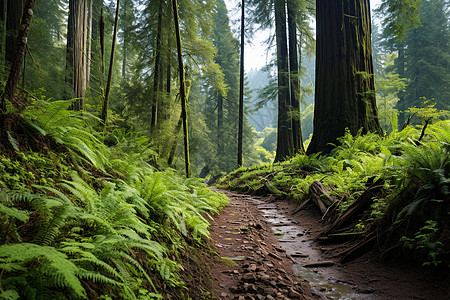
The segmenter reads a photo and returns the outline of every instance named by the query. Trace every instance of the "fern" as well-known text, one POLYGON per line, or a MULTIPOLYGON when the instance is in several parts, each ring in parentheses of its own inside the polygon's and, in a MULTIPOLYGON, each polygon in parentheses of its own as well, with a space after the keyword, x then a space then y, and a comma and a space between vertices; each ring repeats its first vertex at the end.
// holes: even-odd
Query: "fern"
MULTIPOLYGON (((57 251, 54 247, 42 246, 26 243, 21 244, 7 245, 0 246, 0 269, 6 272, 6 277, 11 276, 15 276, 25 282, 24 285, 28 286, 38 294, 49 288, 64 289, 68 289, 73 297, 78 298, 86 298, 86 293, 77 276, 78 269, 73 263, 68 260, 66 255, 57 251), (45 286, 36 283, 35 279, 33 275, 47 278, 47 281, 39 282, 45 286)), ((17 287, 8 286, 4 282, 3 285, 8 289, 14 289, 17 287)), ((16 290, 19 294, 23 291, 16 290)))

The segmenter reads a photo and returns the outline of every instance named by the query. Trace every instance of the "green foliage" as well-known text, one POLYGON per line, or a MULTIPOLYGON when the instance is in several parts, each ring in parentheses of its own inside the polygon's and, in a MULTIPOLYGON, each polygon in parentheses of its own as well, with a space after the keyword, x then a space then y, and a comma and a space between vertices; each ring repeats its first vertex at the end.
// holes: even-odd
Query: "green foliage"
POLYGON ((246 169, 242 168, 231 173, 221 181, 221 187, 237 188, 245 191, 258 192, 264 179, 269 181, 276 188, 285 192, 295 201, 304 201, 308 196, 310 184, 318 179, 328 190, 331 197, 340 200, 333 210, 336 217, 343 213, 371 184, 379 179, 383 179, 382 191, 373 198, 371 206, 355 224, 352 232, 364 232, 375 229, 388 232, 387 236, 381 235, 379 243, 387 248, 400 244, 406 245, 400 237, 405 236, 418 236, 408 241, 412 252, 417 254, 417 258, 435 265, 448 250, 448 245, 443 242, 445 238, 439 230, 433 231, 432 240, 425 240, 424 232, 431 230, 428 227, 421 229, 431 219, 447 223, 450 192, 450 125, 448 121, 440 121, 433 124, 429 124, 419 144, 418 140, 424 127, 411 125, 401 131, 394 130, 384 137, 374 134, 352 136, 349 132, 339 139, 339 143, 329 156, 312 156, 298 155, 284 164, 269 165, 246 169), (420 244, 429 243, 425 251, 417 246, 421 238, 420 244))
POLYGON ((58 252, 55 248, 26 243, 19 243, 21 244, 5 245, 0 246, 0 269, 9 275, 2 278, 2 287, 7 290, 15 290, 22 297, 32 299, 36 298, 41 299, 52 298, 56 296, 60 298, 64 297, 63 289, 67 289, 72 297, 78 299, 87 299, 85 291, 77 275, 78 269, 73 262, 71 262, 65 254, 58 252), (60 291, 55 293, 55 289, 60 291))
POLYGON ((185 285, 180 279, 181 265, 176 259, 188 244, 201 245, 208 234, 208 218, 228 203, 227 197, 211 191, 197 179, 185 180, 172 170, 160 172, 148 163, 156 159, 156 154, 150 146, 149 139, 137 134, 129 134, 122 130, 116 130, 109 134, 114 142, 110 148, 103 143, 101 135, 92 130, 97 120, 88 114, 81 116, 66 110, 69 101, 38 101, 25 112, 29 122, 43 134, 51 136, 56 142, 58 153, 49 148, 46 155, 33 152, 17 152, 14 157, 0 154, 0 201, 0 266, 2 270, 0 294, 4 297, 52 299, 98 297, 96 293, 116 295, 124 299, 161 299, 158 282, 175 289, 182 289, 185 285))
POLYGON ((443 244, 439 241, 436 240, 437 234, 439 229, 437 222, 432 220, 428 220, 423 227, 422 227, 415 233, 413 238, 409 238, 404 235, 400 240, 406 248, 410 249, 410 250, 414 249, 426 253, 426 260, 423 264, 423 266, 437 266, 443 262, 437 258, 443 244))

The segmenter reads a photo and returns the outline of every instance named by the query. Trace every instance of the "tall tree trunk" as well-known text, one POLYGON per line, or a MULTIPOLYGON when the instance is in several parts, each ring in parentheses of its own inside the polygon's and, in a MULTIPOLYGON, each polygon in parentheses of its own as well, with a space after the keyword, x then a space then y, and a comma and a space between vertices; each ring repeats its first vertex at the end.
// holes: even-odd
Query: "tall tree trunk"
POLYGON ((297 33, 296 26, 297 28, 297 13, 298 9, 295 0, 287 0, 288 24, 289 50, 290 87, 290 93, 292 110, 292 128, 294 152, 304 154, 305 150, 303 144, 301 123, 300 100, 300 92, 299 71, 297 33))
POLYGON ((107 125, 108 108, 109 100, 110 88, 111 90, 112 75, 114 64, 114 60, 116 43, 118 26, 119 12, 120 4, 120 0, 117 0, 116 9, 114 28, 112 44, 109 69, 105 94, 101 118, 102 119, 105 126, 107 125))
POLYGON ((3 58, 3 54, 5 38, 6 26, 6 22, 5 24, 6 18, 6 0, 0 0, 0 50, 1 58, 3 58))
POLYGON ((25 8, 23 11, 23 15, 19 32, 16 38, 15 47, 15 55, 11 65, 10 73, 6 85, 5 90, 2 96, 0 106, 0 110, 2 113, 6 113, 6 99, 8 99, 14 106, 18 108, 22 108, 25 104, 14 98, 15 91, 17 87, 21 73, 21 68, 25 55, 26 48, 27 44, 27 40, 29 29, 31 22, 35 0, 28 0, 25 4, 25 8))
POLYGON ((181 102, 183 123, 184 137, 185 161, 186 177, 189 178, 191 174, 190 173, 189 146, 188 132, 187 113, 187 103, 185 83, 185 79, 184 68, 182 59, 182 55, 181 38, 179 21, 177 0, 172 0, 175 29, 177 45, 178 63, 179 70, 180 90, 181 102))
POLYGON ((158 14, 158 20, 156 42, 155 54, 154 77, 154 81, 153 90, 154 94, 152 106, 151 128, 151 132, 154 133, 156 129, 158 120, 158 109, 159 99, 161 95, 160 91, 161 69, 162 69, 161 62, 161 53, 162 41, 161 43, 162 35, 162 13, 163 1, 159 1, 158 14))
POLYGON ((239 98, 238 129, 238 155, 237 166, 240 167, 243 165, 243 126, 244 94, 244 59, 245 37, 244 35, 245 31, 245 0, 242 0, 241 11, 241 26, 240 61, 240 79, 239 98))
POLYGON ((306 153, 329 153, 333 147, 328 143, 336 143, 337 139, 345 134, 346 127, 354 135, 362 128, 363 132, 382 132, 378 119, 376 106, 371 45, 371 28, 369 0, 341 0, 337 1, 317 0, 317 44, 315 101, 314 122, 314 131, 311 143, 306 153))
POLYGON ((86 0, 69 0, 69 7, 68 29, 67 40, 67 57, 66 64, 68 71, 68 77, 66 80, 72 85, 76 99, 70 108, 76 110, 84 110, 85 102, 86 76, 86 58, 85 53, 86 45, 86 28, 87 24, 86 19, 86 0))
POLYGON ((5 58, 6 66, 10 68, 15 56, 15 52, 16 48, 15 48, 17 32, 19 28, 21 22, 21 18, 23 13, 23 4, 24 4, 23 0, 7 0, 7 5, 6 28, 6 37, 5 58))
POLYGON ((103 75, 105 71, 105 49, 104 40, 105 42, 104 35, 104 31, 105 27, 103 11, 103 7, 102 6, 100 13, 99 32, 100 38, 101 58, 101 74, 103 75))
POLYGON ((92 41, 93 43, 92 35, 93 15, 93 1, 95 0, 88 0, 89 1, 89 5, 88 26, 88 38, 87 36, 88 42, 87 58, 86 77, 86 86, 90 86, 90 78, 91 68, 92 48, 92 41))
POLYGON ((286 25, 286 13, 285 0, 275 0, 275 28, 277 49, 278 89, 278 117, 277 140, 277 146, 275 162, 283 161, 292 156, 293 154, 293 143, 291 129, 291 119, 289 115, 290 96, 289 89, 289 84, 288 51, 286 25))
MULTIPOLYGON (((126 73, 127 53, 128 37, 128 33, 129 27, 122 23, 123 37, 123 45, 122 50, 123 54, 122 67, 122 78, 126 79, 126 73)), ((127 22, 127 17, 128 1, 124 1, 122 7, 123 7, 122 22, 127 22)))

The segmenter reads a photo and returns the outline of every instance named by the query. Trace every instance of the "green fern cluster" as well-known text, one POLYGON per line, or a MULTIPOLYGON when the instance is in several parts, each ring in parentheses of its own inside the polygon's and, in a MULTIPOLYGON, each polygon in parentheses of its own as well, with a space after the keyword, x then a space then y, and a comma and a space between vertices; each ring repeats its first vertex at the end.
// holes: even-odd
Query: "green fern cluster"
POLYGON ((147 138, 119 130, 105 135, 95 132, 96 119, 88 114, 79 115, 75 112, 66 110, 70 101, 37 101, 35 106, 30 106, 26 114, 29 123, 43 135, 48 135, 68 151, 57 154, 50 150, 46 156, 32 152, 24 153, 17 152, 15 158, 0 156, 0 167, 3 171, 0 184, 0 210, 0 298, 15 299, 73 299, 96 298, 109 295, 123 299, 162 299, 161 281, 167 287, 184 288, 179 276, 183 266, 177 260, 189 240, 199 243, 208 236, 209 216, 227 204, 227 198, 223 195, 212 192, 197 179, 186 180, 170 170, 162 172, 156 170, 153 161, 156 155, 147 138))

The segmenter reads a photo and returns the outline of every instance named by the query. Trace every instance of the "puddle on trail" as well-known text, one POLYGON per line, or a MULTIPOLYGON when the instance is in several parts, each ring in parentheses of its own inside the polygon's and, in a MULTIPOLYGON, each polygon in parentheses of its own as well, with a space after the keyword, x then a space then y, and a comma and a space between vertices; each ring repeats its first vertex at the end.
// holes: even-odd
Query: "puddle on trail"
POLYGON ((370 295, 358 292, 357 287, 351 284, 343 282, 336 274, 338 267, 333 267, 332 273, 330 267, 308 268, 302 266, 306 264, 323 261, 322 252, 308 237, 310 228, 305 228, 285 215, 282 211, 278 210, 275 203, 268 202, 256 197, 253 197, 248 199, 253 201, 266 219, 272 226, 273 233, 278 236, 280 247, 286 251, 292 258, 294 263, 294 272, 299 278, 307 280, 311 284, 313 291, 317 294, 322 295, 330 299, 340 299, 344 300, 351 299, 375 299, 374 295, 370 295))

